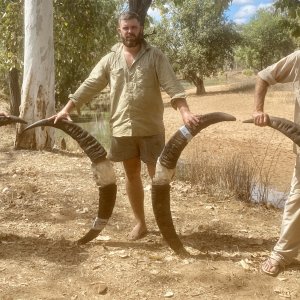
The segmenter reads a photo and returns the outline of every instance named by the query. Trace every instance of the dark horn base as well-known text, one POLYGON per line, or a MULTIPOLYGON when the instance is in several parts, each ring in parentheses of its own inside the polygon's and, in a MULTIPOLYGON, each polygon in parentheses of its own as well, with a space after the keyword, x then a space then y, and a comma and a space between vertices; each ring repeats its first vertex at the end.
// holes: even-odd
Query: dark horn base
POLYGON ((180 255, 188 252, 184 248, 175 230, 172 219, 170 208, 170 184, 166 185, 152 185, 152 201, 153 209, 156 221, 162 235, 168 244, 174 252, 180 255))
MULTIPOLYGON (((99 190, 99 201, 98 218, 102 219, 107 220, 111 217, 115 204, 117 189, 117 185, 115 184, 111 184, 98 189, 99 190)), ((91 228, 88 233, 78 240, 76 243, 80 245, 85 244, 96 238, 101 232, 103 228, 99 230, 97 229, 91 228)))

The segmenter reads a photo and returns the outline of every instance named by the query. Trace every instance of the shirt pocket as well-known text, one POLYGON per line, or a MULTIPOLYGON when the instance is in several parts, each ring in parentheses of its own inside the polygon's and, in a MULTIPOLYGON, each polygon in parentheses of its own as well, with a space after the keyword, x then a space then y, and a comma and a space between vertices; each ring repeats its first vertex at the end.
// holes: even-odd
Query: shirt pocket
POLYGON ((122 87, 124 83, 124 72, 123 68, 119 68, 115 69, 112 69, 110 72, 110 85, 111 89, 116 89, 122 87))
POLYGON ((149 88, 153 87, 157 85, 157 81, 156 76, 155 69, 150 67, 139 67, 141 66, 137 67, 135 74, 136 80, 137 85, 141 88, 149 88))

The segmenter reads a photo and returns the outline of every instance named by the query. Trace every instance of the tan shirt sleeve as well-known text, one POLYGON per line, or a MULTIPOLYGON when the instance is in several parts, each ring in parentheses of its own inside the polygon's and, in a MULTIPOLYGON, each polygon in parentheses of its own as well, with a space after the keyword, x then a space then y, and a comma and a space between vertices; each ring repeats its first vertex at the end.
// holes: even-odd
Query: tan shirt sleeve
POLYGON ((260 78, 267 82, 271 85, 278 83, 282 83, 295 82, 300 80, 300 51, 295 51, 295 52, 283 58, 278 62, 274 64, 259 72, 258 75, 260 78))
POLYGON ((109 53, 99 61, 92 71, 88 77, 80 86, 74 93, 69 95, 69 99, 72 100, 75 105, 77 110, 84 104, 90 101, 97 95, 106 87, 109 82, 108 67, 109 53))
POLYGON ((175 73, 172 67, 167 58, 160 50, 156 49, 158 57, 157 61, 156 62, 156 70, 158 78, 160 85, 164 90, 171 98, 171 104, 174 109, 177 109, 176 105, 174 105, 176 99, 181 98, 185 99, 186 95, 184 89, 181 84, 177 78, 175 73))

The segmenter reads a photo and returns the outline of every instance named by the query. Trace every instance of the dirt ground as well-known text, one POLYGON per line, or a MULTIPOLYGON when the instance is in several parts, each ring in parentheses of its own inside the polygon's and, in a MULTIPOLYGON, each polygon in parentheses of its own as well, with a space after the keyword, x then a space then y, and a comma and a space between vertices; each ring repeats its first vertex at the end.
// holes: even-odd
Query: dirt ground
MULTIPOLYGON (((217 197, 199 192, 187 182, 173 181, 171 193, 172 211, 175 227, 184 245, 191 254, 190 258, 183 259, 175 255, 162 239, 155 222, 151 205, 150 179, 144 175, 146 217, 150 233, 145 238, 134 242, 128 241, 126 236, 134 224, 133 218, 124 187, 124 176, 120 164, 114 164, 118 179, 118 193, 115 209, 108 225, 97 239, 84 246, 77 246, 74 242, 86 233, 96 215, 98 203, 98 191, 93 180, 89 160, 81 151, 13 151, 15 126, 0 127, 0 299, 166 299, 296 299, 300 299, 300 265, 295 264, 275 278, 261 274, 259 268, 261 262, 268 254, 279 234, 282 210, 238 201, 221 195, 217 197)), ((192 111, 199 114, 217 111, 227 112, 235 116, 237 121, 212 125, 197 135, 183 151, 181 159, 189 157, 195 148, 200 153, 211 153, 217 160, 228 154, 235 153, 269 170, 273 187, 279 191, 288 191, 294 160, 291 141, 269 128, 259 128, 249 124, 243 124, 242 120, 250 118, 253 106, 253 89, 245 89, 232 84, 207 88, 207 95, 201 97, 194 95, 195 89, 190 89, 188 101, 192 111)), ((293 119, 293 96, 287 87, 270 90, 265 109, 272 115, 293 119)), ((166 104, 165 113, 166 135, 168 139, 181 125, 180 115, 166 104)), ((1 101, 0 110, 8 110, 7 104, 1 101)))

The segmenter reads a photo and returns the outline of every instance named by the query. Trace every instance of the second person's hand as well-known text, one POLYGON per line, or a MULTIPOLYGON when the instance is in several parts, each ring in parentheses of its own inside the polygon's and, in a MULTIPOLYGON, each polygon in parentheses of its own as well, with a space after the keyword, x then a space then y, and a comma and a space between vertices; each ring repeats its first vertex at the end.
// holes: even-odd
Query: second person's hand
POLYGON ((262 126, 267 126, 269 122, 269 115, 261 111, 257 111, 253 113, 254 124, 258 126, 264 127, 262 126))

